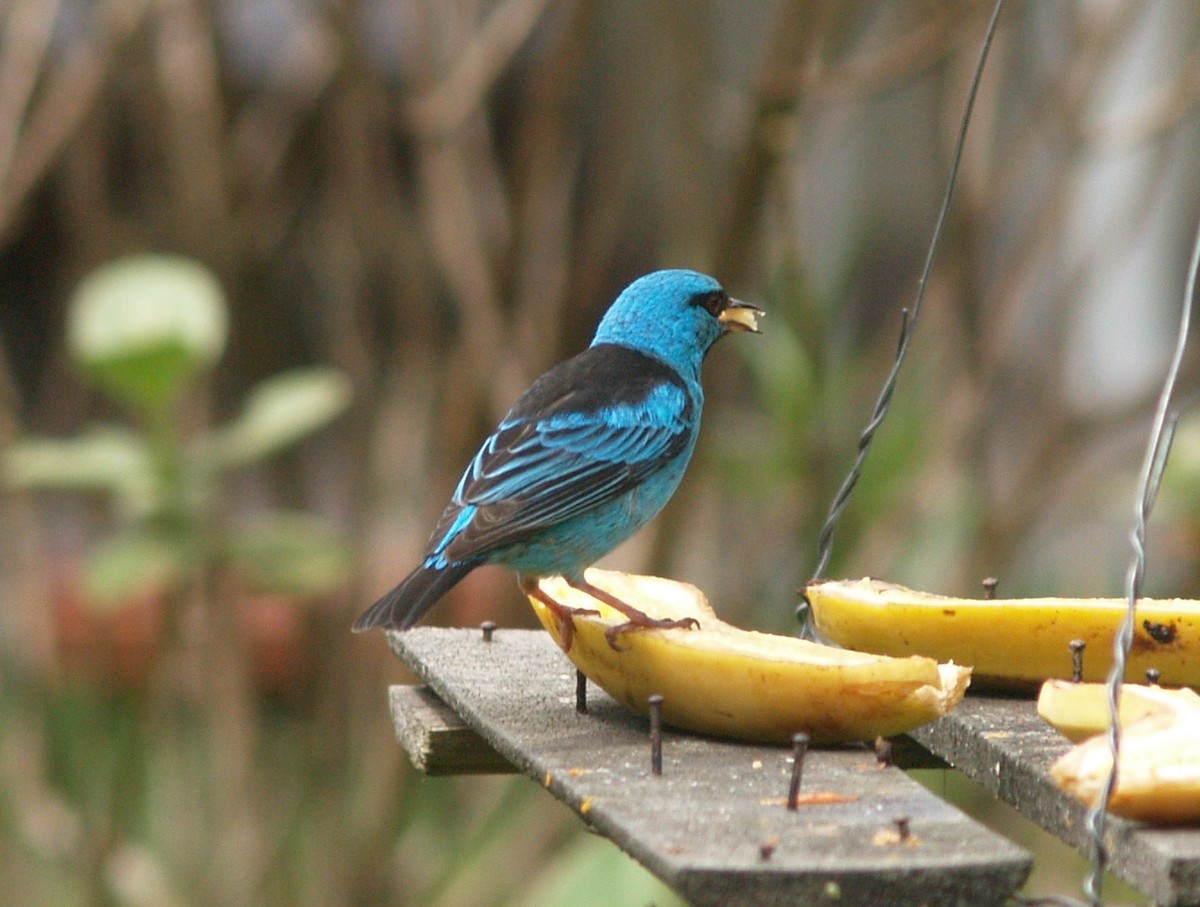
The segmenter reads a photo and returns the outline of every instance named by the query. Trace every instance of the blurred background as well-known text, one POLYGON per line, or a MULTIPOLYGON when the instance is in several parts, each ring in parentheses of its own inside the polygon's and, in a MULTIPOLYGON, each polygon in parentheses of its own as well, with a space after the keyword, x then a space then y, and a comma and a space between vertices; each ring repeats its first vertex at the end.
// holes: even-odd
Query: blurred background
MULTIPOLYGON (((521 905, 674 903, 670 894, 531 783, 518 779, 423 779, 408 768, 387 717, 386 685, 410 680, 379 635, 351 636, 350 620, 412 567, 438 514, 477 443, 535 375, 585 345, 604 307, 634 277, 659 267, 696 267, 768 311, 764 335, 718 346, 706 363, 706 423, 690 474, 666 513, 607 563, 697 582, 731 622, 791 633, 798 592, 815 565, 815 537, 892 359, 903 307, 911 305, 991 3, 962 0, 715 2, 546 0, 0 0, 0 445, 6 450, 0 566, 0 903, 28 905, 521 905), (155 329, 157 299, 126 320, 85 277, 117 260, 153 270, 156 263, 204 297, 208 319, 167 340, 168 359, 134 363, 105 326, 155 329)), ((1148 418, 1173 340, 1199 210, 1200 6, 1186 0, 1008 3, 979 100, 954 205, 896 402, 837 535, 829 576, 873 575, 936 592, 974 595, 983 576, 999 576, 1001 594, 1120 595, 1148 418)), ((1186 414, 1151 532, 1149 593, 1197 596, 1200 426, 1186 414)), ((533 626, 509 574, 483 568, 445 599, 431 621, 533 626)), ((1035 835, 970 786, 943 775, 929 781, 1028 844, 1035 835)), ((1074 890, 1078 864, 1048 849, 1033 890, 1074 890)), ((1196 356, 1185 365, 1183 399, 1195 394, 1196 356)))

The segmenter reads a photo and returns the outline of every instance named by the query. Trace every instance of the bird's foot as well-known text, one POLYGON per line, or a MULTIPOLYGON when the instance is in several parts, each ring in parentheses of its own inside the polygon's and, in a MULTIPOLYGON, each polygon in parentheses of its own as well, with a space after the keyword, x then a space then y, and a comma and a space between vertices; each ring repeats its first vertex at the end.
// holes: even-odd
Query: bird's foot
POLYGON ((608 628, 605 635, 610 646, 615 650, 620 651, 617 640, 622 633, 642 629, 698 629, 700 625, 697 619, 691 617, 679 619, 655 618, 630 605, 608 592, 582 579, 576 580, 567 579, 568 584, 617 610, 629 619, 624 623, 608 628))
POLYGON ((522 591, 538 600, 555 616, 559 624, 559 633, 561 649, 565 652, 569 652, 573 643, 574 633, 573 617, 577 615, 599 616, 599 612, 593 609, 580 609, 562 605, 542 590, 535 580, 521 579, 520 584, 522 591))
POLYGON ((642 619, 633 618, 621 624, 608 628, 605 633, 606 638, 609 644, 614 650, 621 651, 621 647, 616 643, 619 635, 628 631, 646 629, 698 629, 700 625, 698 620, 694 618, 672 619, 658 619, 642 614, 642 619))

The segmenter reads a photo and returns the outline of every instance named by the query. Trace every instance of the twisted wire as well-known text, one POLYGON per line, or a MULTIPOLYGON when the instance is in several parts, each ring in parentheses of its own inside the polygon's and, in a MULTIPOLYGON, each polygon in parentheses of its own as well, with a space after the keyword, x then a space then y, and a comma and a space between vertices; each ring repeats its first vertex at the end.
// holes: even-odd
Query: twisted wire
POLYGON ((1102 786, 1100 795, 1087 813, 1085 822, 1092 853, 1090 872, 1084 881, 1084 893, 1091 907, 1100 907, 1102 878, 1108 858, 1104 837, 1108 804, 1117 785, 1121 732, 1118 720, 1120 694, 1134 635, 1137 602, 1141 595, 1146 568, 1146 536, 1148 519, 1153 508, 1174 435, 1178 414, 1172 411, 1171 403, 1187 344, 1200 260, 1200 228, 1198 230, 1192 253, 1173 356, 1159 397, 1142 466, 1141 479, 1135 505, 1135 521, 1129 537, 1133 551, 1126 576, 1126 613, 1113 643, 1113 662, 1107 680, 1107 694, 1110 719, 1107 740, 1112 766, 1102 786))

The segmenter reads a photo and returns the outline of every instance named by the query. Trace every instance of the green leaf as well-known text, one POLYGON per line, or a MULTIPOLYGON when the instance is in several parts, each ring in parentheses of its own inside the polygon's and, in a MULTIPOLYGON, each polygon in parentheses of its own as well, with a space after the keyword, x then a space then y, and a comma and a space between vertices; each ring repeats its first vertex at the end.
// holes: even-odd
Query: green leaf
POLYGON ((152 454, 143 439, 131 431, 115 426, 94 426, 76 438, 63 440, 33 437, 18 440, 4 452, 2 463, 5 484, 18 489, 44 489, 111 494, 119 498, 118 502, 127 514, 145 513, 154 509, 161 498, 161 490, 154 471, 152 454))
POLYGON ((352 395, 349 379, 340 371, 325 366, 293 370, 268 378, 250 391, 241 416, 214 433, 206 452, 211 465, 218 468, 240 466, 264 459, 281 451, 305 436, 329 423, 347 408, 352 395))
POLYGON ((306 597, 326 595, 348 580, 352 567, 352 556, 348 545, 340 532, 319 516, 301 511, 279 511, 258 516, 238 526, 230 533, 225 547, 230 563, 243 578, 263 591, 282 592, 306 597))
POLYGON ((210 270, 182 256, 140 255, 119 259, 97 268, 82 281, 74 295, 68 317, 68 345, 74 357, 106 392, 141 410, 157 412, 173 401, 194 373, 212 367, 224 352, 229 322, 222 289, 210 270))
POLYGON ((90 602, 101 607, 113 607, 152 591, 160 591, 180 583, 184 574, 186 558, 180 547, 162 536, 142 532, 111 536, 94 544, 85 560, 83 575, 85 593, 90 602))

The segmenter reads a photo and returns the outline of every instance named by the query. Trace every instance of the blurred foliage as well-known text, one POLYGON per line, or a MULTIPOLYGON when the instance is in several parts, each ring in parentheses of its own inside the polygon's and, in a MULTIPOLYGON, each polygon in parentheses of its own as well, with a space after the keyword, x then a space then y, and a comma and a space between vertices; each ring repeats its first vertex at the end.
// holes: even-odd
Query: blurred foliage
POLYGON ((77 290, 67 319, 68 347, 78 365, 88 372, 98 387, 127 403, 146 421, 171 419, 190 378, 215 366, 227 344, 227 316, 223 293, 214 276, 200 265, 179 257, 153 256, 132 256, 105 264, 84 278, 77 290))
MULTIPOLYGON (((820 526, 888 367, 924 253, 990 0, 649 4, 626 0, 221 0, 14 0, 0 5, 0 438, 16 483, 80 493, 6 495, 0 568, 0 902, 34 905, 525 904, 588 889, 612 853, 579 857, 577 821, 525 782, 416 780, 404 766, 386 716, 385 684, 407 679, 379 639, 346 633, 352 616, 410 567, 465 461, 532 376, 585 344, 602 309, 631 278, 659 266, 696 266, 769 311, 763 338, 716 348, 706 365, 706 422, 693 468, 671 507, 611 562, 697 582, 731 621, 789 631, 820 526), (100 594, 187 576, 167 621, 144 596, 101 613, 81 603, 85 576, 100 594), (331 540, 350 539, 352 578, 299 605, 293 597, 341 568, 331 540), (105 314, 134 297, 153 301, 132 317, 105 314), (72 313, 91 297, 93 327, 72 313), (194 575, 198 562, 242 566, 194 575)), ((962 181, 894 408, 835 538, 831 575, 869 574, 953 594, 998 575, 1003 593, 1111 594, 1120 589, 1147 410, 1166 359, 1197 205, 1198 6, 1069 0, 1006 7, 966 153, 962 181)), ((1188 594, 1200 575, 1191 479, 1166 482, 1151 539, 1150 591, 1188 594)), ((479 570, 434 612, 439 621, 532 623, 508 576, 479 570)))
POLYGON ((131 407, 141 431, 101 423, 75 439, 19 438, 6 450, 4 464, 9 485, 18 489, 89 490, 105 493, 122 517, 120 527, 94 544, 83 559, 83 584, 89 600, 112 608, 149 590, 176 599, 199 572, 229 569, 258 588, 312 597, 333 591, 348 577, 349 556, 336 530, 314 514, 271 512, 255 514, 253 524, 223 526, 215 519, 227 469, 252 465, 282 451, 342 413, 351 399, 347 379, 334 369, 309 367, 268 378, 250 390, 243 412, 227 425, 185 437, 183 411, 190 382, 203 377, 217 362, 226 345, 227 310, 218 282, 194 261, 164 256, 127 257, 105 265, 82 280, 67 318, 68 345, 77 364, 100 386, 131 407))

